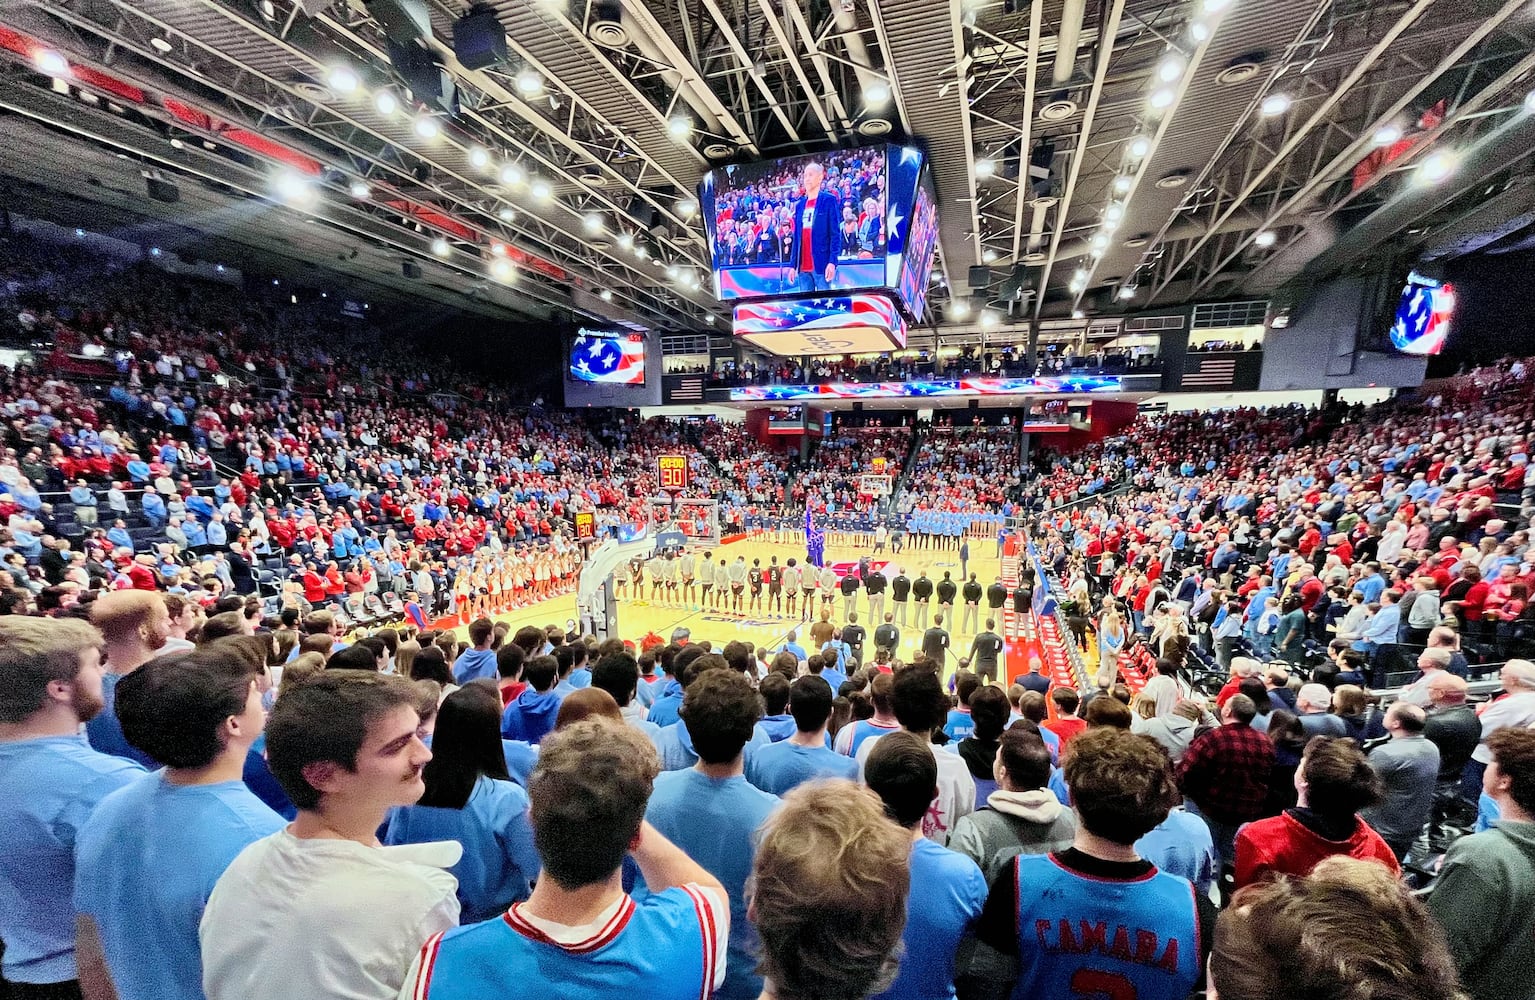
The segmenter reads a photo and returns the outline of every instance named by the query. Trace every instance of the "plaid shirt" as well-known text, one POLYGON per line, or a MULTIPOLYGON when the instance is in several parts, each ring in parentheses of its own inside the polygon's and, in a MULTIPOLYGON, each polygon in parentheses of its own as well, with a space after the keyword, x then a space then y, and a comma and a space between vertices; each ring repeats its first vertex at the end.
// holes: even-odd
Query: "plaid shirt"
POLYGON ((1186 796, 1194 801, 1199 810, 1218 822, 1239 823, 1263 817, 1274 758, 1273 748, 1268 738, 1247 724, 1234 723, 1217 727, 1197 737, 1191 744, 1179 763, 1177 771, 1180 786, 1186 796))

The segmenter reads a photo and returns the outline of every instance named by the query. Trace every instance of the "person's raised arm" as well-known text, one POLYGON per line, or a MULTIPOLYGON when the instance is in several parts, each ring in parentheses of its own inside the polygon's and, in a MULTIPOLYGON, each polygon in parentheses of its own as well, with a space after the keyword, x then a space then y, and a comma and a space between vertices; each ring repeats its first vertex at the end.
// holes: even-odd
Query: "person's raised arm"
POLYGON ((655 892, 687 884, 724 891, 722 884, 709 872, 690 858, 684 851, 673 844, 647 821, 642 823, 635 842, 630 851, 650 891, 655 892))

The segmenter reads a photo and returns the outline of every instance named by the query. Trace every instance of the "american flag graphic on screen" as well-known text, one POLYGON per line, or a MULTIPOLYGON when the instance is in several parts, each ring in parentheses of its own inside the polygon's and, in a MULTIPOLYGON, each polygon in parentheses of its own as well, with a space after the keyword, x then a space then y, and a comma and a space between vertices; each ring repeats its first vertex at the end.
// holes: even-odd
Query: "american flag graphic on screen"
POLYGON ((643 385, 645 381, 644 361, 646 344, 643 336, 633 335, 626 337, 592 337, 583 335, 577 337, 572 345, 570 360, 570 375, 576 380, 589 382, 632 385, 643 385))
POLYGON ((879 296, 855 295, 846 297, 769 301, 738 305, 734 311, 734 333, 738 336, 747 334, 803 330, 833 329, 854 326, 875 326, 887 329, 899 329, 900 318, 892 301, 879 296))

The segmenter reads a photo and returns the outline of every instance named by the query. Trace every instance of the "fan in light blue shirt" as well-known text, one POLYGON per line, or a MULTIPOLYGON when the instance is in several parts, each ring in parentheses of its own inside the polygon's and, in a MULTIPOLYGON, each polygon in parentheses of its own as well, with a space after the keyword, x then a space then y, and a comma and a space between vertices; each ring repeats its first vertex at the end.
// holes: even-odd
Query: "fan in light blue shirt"
POLYGON ((73 733, 0 742, 0 829, 4 829, 5 849, 0 851, 0 939, 4 939, 3 978, 11 983, 50 984, 77 979, 75 956, 76 912, 71 893, 75 875, 74 849, 78 834, 100 801, 144 773, 137 763, 94 750, 82 736, 73 733))
POLYGON ((239 779, 208 784, 176 784, 173 770, 167 769, 143 776, 104 799, 81 831, 76 844, 75 908, 94 922, 112 979, 121 1000, 200 1000, 204 997, 198 929, 205 904, 221 874, 246 846, 283 828, 284 820, 253 795, 239 779))

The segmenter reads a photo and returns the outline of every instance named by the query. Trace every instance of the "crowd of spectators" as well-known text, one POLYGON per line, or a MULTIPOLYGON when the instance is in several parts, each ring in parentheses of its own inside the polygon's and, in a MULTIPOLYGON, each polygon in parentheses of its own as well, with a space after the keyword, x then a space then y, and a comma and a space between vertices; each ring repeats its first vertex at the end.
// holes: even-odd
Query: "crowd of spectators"
POLYGON ((809 474, 752 451, 743 431, 714 425, 558 412, 451 368, 375 348, 258 296, 187 297, 185 281, 130 267, 80 290, 17 269, 7 286, 19 325, 46 360, 6 374, 1 552, 14 582, 0 607, 0 825, 12 832, 0 857, 0 981, 18 997, 419 998, 483 995, 826 998, 1129 995, 1180 1000, 1205 987, 1229 1000, 1293 996, 1498 1000, 1526 995, 1535 949, 1535 662, 1511 659, 1479 716, 1460 676, 1493 659, 1527 612, 1530 398, 1523 362, 1477 371, 1384 407, 1242 411, 1151 417, 1032 478, 1012 426, 840 427, 809 474), (1127 491, 1040 518, 1038 542, 1069 600, 1122 614, 1160 658, 1137 696, 1114 683, 1090 699, 1027 674, 1005 689, 964 670, 946 694, 940 660, 759 650, 729 636, 631 642, 491 622, 490 580, 525 559, 535 599, 555 592, 548 561, 576 564, 564 524, 574 511, 638 518, 662 453, 689 456, 691 494, 745 506, 782 499, 856 510, 855 476, 903 461, 922 433, 901 512, 990 515, 1124 485, 1127 491), (1406 891, 1429 828, 1467 795, 1487 827, 1450 845, 1426 904, 1406 891), (321 607, 389 580, 422 613, 370 635, 321 607), (1207 706, 1172 680, 1201 647, 1229 654, 1231 681, 1207 706), (1421 637, 1417 676, 1388 711, 1371 712, 1366 689, 1421 637), (466 642, 423 617, 462 599, 472 613, 466 642), (277 610, 250 598, 275 560, 290 598, 277 610), (114 366, 101 382, 57 377, 70 357, 114 366), (1294 674, 1256 660, 1271 606, 1280 611, 1271 642, 1294 674), (1307 638, 1326 646, 1331 664, 1289 655, 1307 638))

